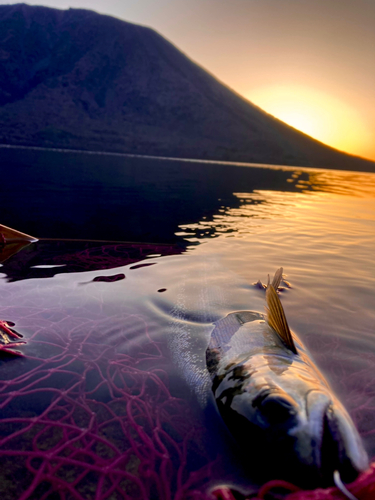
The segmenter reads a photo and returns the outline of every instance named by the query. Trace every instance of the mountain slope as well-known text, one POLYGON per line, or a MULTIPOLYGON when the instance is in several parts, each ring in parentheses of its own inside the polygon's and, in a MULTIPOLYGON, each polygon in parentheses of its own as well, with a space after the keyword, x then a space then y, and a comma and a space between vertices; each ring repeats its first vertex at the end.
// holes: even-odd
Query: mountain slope
POLYGON ((167 156, 364 170, 375 170, 375 163, 336 151, 310 138, 269 115, 239 96, 194 63, 153 30, 89 11, 72 9, 65 11, 20 4, 0 7, 0 143, 72 148, 167 156))

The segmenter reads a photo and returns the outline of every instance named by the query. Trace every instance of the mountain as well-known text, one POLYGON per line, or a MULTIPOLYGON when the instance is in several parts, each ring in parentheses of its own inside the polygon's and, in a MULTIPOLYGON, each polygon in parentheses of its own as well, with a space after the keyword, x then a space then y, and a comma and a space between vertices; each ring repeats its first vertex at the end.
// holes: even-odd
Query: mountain
POLYGON ((374 162, 346 154, 324 145, 269 115, 225 86, 183 54, 154 30, 90 11, 78 9, 61 10, 17 4, 0 6, 0 143, 36 146, 93 150, 175 157, 306 166, 375 171, 374 162))

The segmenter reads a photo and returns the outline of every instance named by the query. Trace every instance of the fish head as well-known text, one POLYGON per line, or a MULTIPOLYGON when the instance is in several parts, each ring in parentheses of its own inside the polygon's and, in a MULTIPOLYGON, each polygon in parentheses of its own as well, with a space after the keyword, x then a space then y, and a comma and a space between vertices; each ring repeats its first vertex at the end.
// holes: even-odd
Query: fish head
POLYGON ((271 476, 283 478, 305 487, 326 486, 333 484, 333 471, 338 470, 343 481, 352 482, 360 472, 368 469, 368 458, 357 430, 350 416, 326 383, 323 377, 319 377, 314 369, 295 356, 296 362, 290 357, 263 355, 253 357, 250 361, 231 366, 216 385, 214 392, 218 408, 229 429, 243 448, 255 450, 257 455, 263 455, 271 476))

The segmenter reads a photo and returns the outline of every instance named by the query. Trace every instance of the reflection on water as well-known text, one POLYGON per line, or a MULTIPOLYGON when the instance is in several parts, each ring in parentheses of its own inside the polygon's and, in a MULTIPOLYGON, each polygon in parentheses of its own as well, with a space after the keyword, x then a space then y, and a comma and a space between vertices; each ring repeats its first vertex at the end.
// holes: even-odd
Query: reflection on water
POLYGON ((371 174, 369 175, 358 172, 349 172, 329 170, 319 170, 311 171, 308 172, 308 179, 304 179, 304 171, 297 171, 292 174, 292 179, 295 179, 296 187, 300 188, 304 193, 309 190, 360 197, 375 197, 375 175, 371 174))
MULTIPOLYGON (((41 240, 26 248, 22 253, 17 253, 10 259, 7 250, 8 245, 0 249, 0 259, 4 255, 4 263, 1 271, 6 274, 8 281, 35 278, 49 278, 61 273, 73 273, 97 270, 112 269, 117 267, 139 262, 149 258, 178 254, 183 251, 183 245, 134 243, 103 243, 88 241, 77 241, 41 240)), ((136 264, 141 267, 150 264, 136 264)))
POLYGON ((322 192, 292 193, 273 191, 255 191, 251 193, 234 193, 241 205, 235 208, 222 206, 217 213, 210 219, 204 218, 197 223, 181 225, 178 235, 184 237, 187 241, 194 242, 196 238, 204 238, 222 235, 229 237, 242 238, 248 235, 271 230, 280 231, 295 231, 298 221, 305 226, 300 226, 299 231, 309 232, 313 236, 313 225, 318 231, 339 232, 340 226, 344 234, 348 232, 353 236, 353 232, 360 231, 360 224, 358 228, 355 221, 359 219, 374 221, 374 209, 375 189, 372 197, 358 199, 354 196, 348 204, 348 198, 335 195, 322 192), (272 225, 264 221, 273 221, 272 225))
POLYGON ((8 498, 46 498, 60 490, 87 497, 94 490, 145 500, 178 496, 206 500, 205 487, 226 481, 250 491, 256 480, 242 466, 241 452, 230 438, 212 406, 204 355, 214 322, 239 309, 264 312, 264 291, 251 285, 283 265, 291 287, 280 294, 291 327, 303 341, 356 422, 371 457, 375 457, 375 307, 375 175, 368 174, 289 168, 233 167, 204 163, 119 158, 115 161, 90 156, 90 164, 82 157, 51 154, 17 163, 13 152, 9 186, 16 189, 16 173, 22 171, 30 182, 30 193, 19 186, 22 201, 17 206, 9 194, 1 192, 8 219, 1 222, 38 236, 110 235, 111 240, 172 242, 168 245, 40 241, 6 260, 0 270, 0 319, 12 324, 27 343, 18 347, 26 356, 18 359, 0 359, 0 454, 6 466, 0 473, 3 484, 12 484, 8 498), (61 170, 49 171, 52 164, 67 169, 67 158, 72 161, 72 176, 61 178, 61 170), (14 456, 23 452, 14 472, 14 456), (40 170, 29 170, 33 160, 40 170), (25 221, 36 229, 18 224, 25 221), (54 187, 45 193, 49 181, 54 187))
MULTIPOLYGON (((328 218, 327 209, 333 216, 336 211, 337 217, 336 224, 342 224, 344 217, 354 220, 361 218, 367 218, 374 221, 373 201, 375 194, 375 175, 349 172, 305 170, 307 171, 294 171, 286 181, 294 185, 302 192, 294 192, 270 190, 255 190, 251 192, 236 192, 232 194, 238 199, 239 206, 228 206, 222 205, 212 218, 204 217, 197 223, 181 225, 177 235, 182 236, 189 242, 196 242, 195 238, 215 237, 221 235, 238 238, 260 231, 267 231, 268 227, 264 222, 260 223, 259 220, 272 220, 278 223, 277 230, 287 231, 293 229, 285 222, 289 220, 302 220, 307 224, 321 225, 322 229, 333 222, 328 218), (362 202, 358 200, 352 200, 348 204, 342 196, 353 198, 362 198, 362 202)), ((347 226, 344 231, 350 230, 347 226)))

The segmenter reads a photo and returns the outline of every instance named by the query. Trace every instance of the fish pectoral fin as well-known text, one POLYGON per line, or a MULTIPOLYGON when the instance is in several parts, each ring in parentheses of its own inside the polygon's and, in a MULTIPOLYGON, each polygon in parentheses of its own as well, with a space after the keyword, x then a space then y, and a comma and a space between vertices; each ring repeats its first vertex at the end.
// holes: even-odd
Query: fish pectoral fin
POLYGON ((284 343, 293 353, 298 354, 294 341, 287 322, 284 310, 279 297, 273 285, 279 279, 276 275, 280 274, 280 280, 282 275, 282 267, 276 273, 271 286, 268 286, 266 292, 266 299, 268 307, 266 308, 267 314, 267 320, 269 324, 279 336, 284 343))

